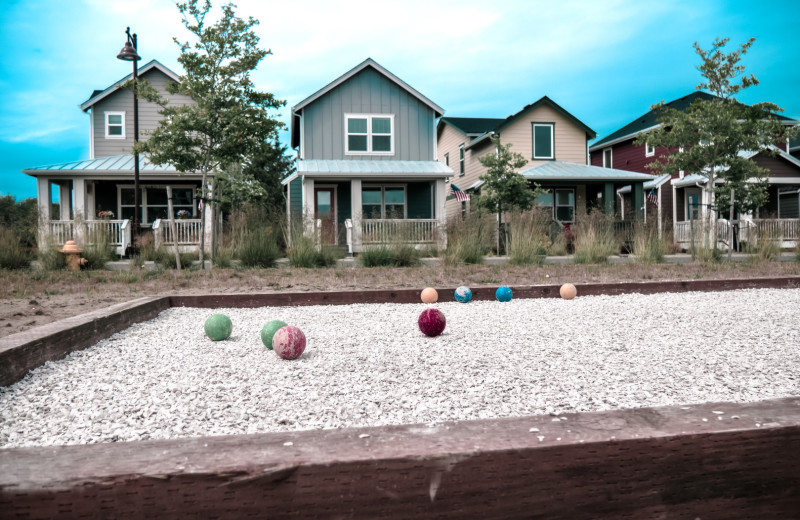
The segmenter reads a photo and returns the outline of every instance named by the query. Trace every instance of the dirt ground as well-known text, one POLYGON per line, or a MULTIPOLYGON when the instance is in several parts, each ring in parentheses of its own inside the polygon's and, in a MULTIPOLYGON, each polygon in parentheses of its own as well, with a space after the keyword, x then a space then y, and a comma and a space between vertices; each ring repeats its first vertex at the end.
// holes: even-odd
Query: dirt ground
POLYGON ((709 279, 732 279, 783 276, 800 276, 800 262, 741 262, 737 263, 705 264, 700 263, 644 265, 634 264, 582 265, 548 265, 541 267, 525 267, 484 265, 456 267, 375 268, 345 267, 322 269, 216 269, 204 271, 149 271, 136 269, 125 271, 0 271, 0 338, 48 323, 145 296, 188 294, 298 292, 313 291, 354 291, 370 289, 415 288, 433 287, 450 289, 464 284, 471 287, 550 285, 566 283, 597 283, 709 279))

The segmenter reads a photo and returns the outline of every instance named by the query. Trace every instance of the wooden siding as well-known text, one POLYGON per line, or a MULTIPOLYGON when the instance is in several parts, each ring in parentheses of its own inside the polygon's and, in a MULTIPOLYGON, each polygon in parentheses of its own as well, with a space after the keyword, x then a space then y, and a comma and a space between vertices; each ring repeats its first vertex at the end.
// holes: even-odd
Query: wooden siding
POLYGON ((758 166, 769 170, 768 178, 776 178, 800 177, 800 168, 781 158, 771 156, 765 153, 760 153, 752 159, 758 166))
MULTIPOLYGON (((91 108, 90 113, 93 128, 94 152, 93 158, 131 153, 134 140, 133 97, 131 92, 125 89, 121 89, 97 103, 91 108), (125 139, 106 139, 105 134, 105 112, 125 112, 125 139)), ((159 105, 139 99, 139 132, 140 140, 147 140, 148 132, 154 130, 161 118, 159 105)), ((190 98, 186 96, 169 94, 166 89, 167 82, 171 81, 167 76, 157 69, 151 69, 142 78, 147 79, 154 88, 173 105, 183 106, 192 102, 190 98)))
POLYGON ((533 136, 532 123, 554 123, 555 160, 582 164, 586 164, 587 145, 586 132, 560 113, 548 105, 542 104, 520 116, 512 123, 501 130, 501 143, 506 144, 511 143, 513 152, 521 153, 529 162, 521 169, 529 168, 547 161, 532 160, 533 148, 533 136))
POLYGON ((431 108, 422 103, 399 86, 371 68, 367 68, 303 109, 302 141, 305 159, 389 160, 434 160, 434 130, 435 114, 431 108), (394 153, 390 155, 345 155, 345 114, 394 114, 394 153))

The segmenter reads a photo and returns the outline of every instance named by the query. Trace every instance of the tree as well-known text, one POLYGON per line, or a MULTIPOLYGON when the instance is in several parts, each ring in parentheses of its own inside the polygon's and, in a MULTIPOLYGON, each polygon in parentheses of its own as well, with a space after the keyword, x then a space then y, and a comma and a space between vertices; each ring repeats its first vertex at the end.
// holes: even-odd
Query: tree
POLYGON ((487 168, 486 173, 479 178, 484 182, 482 189, 483 193, 478 198, 479 207, 486 209, 498 215, 498 235, 497 242, 498 254, 500 250, 501 225, 503 212, 515 209, 524 210, 530 209, 539 193, 539 188, 536 184, 532 190, 527 179, 516 170, 526 165, 528 161, 521 154, 511 151, 511 143, 502 146, 499 135, 493 135, 490 140, 496 149, 496 153, 487 153, 479 158, 480 163, 487 168))
MULTIPOLYGON (((730 39, 717 37, 709 51, 704 51, 696 41, 693 47, 703 62, 698 68, 705 81, 697 86, 698 90, 705 89, 715 96, 711 99, 696 99, 685 112, 664 106, 663 102, 653 106, 653 110, 658 110, 661 126, 651 132, 639 134, 635 143, 658 147, 666 147, 670 152, 647 166, 656 172, 673 174, 681 170, 704 175, 708 179, 703 188, 706 200, 710 201, 707 211, 703 211, 706 248, 711 242, 716 250, 716 220, 711 213, 728 210, 732 220, 734 211, 748 212, 764 204, 767 198, 766 171, 747 158, 748 153, 764 152, 775 153, 770 146, 796 134, 796 129, 787 129, 775 115, 783 109, 772 103, 759 103, 749 106, 737 101, 735 97, 740 91, 760 83, 753 75, 746 75, 744 66, 738 63, 755 41, 752 37, 735 51, 725 55, 723 49, 730 39)), ((733 230, 731 226, 729 238, 731 246, 733 230)))
MULTIPOLYGON (((205 211, 216 203, 209 191, 209 174, 219 174, 232 165, 244 163, 268 143, 277 143, 277 132, 284 125, 272 116, 271 111, 283 106, 285 102, 268 93, 256 91, 249 75, 271 51, 259 48, 259 39, 252 29, 259 22, 251 17, 244 21, 235 15, 233 4, 223 5, 221 17, 214 24, 207 24, 206 19, 211 9, 210 0, 205 0, 200 7, 197 0, 175 3, 183 17, 183 25, 196 38, 194 44, 173 39, 180 48, 179 61, 185 72, 178 83, 168 83, 168 92, 190 96, 196 103, 183 106, 165 106, 160 112, 163 117, 155 131, 140 146, 141 151, 149 154, 151 161, 157 164, 172 164, 178 171, 202 173, 202 199, 205 211)), ((205 217, 201 222, 200 261, 203 266, 205 242, 205 217)))

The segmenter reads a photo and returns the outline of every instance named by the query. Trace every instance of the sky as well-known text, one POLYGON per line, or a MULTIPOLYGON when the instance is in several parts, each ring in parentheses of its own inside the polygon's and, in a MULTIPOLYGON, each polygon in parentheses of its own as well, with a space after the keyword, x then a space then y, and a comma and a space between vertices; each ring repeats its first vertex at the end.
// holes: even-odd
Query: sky
MULTIPOLYGON (((647 112, 654 103, 676 99, 694 91, 701 80, 693 42, 708 50, 716 37, 730 37, 728 53, 753 36, 757 41, 741 61, 762 83, 742 92, 738 99, 746 103, 772 101, 786 110, 783 114, 800 120, 800 1, 796 0, 602 0, 506 0, 498 2, 463 0, 238 0, 237 15, 257 18, 261 46, 272 51, 252 74, 256 87, 288 102, 275 116, 289 124, 290 107, 370 57, 456 117, 507 117, 545 94, 598 133, 598 140, 647 112)), ((2 0, 0 7, 0 152, 0 193, 21 199, 36 196, 34 179, 22 173, 21 169, 89 158, 89 117, 78 107, 96 89, 105 89, 130 73, 130 63, 115 58, 125 42, 125 27, 138 34, 141 65, 155 58, 180 75, 178 41, 190 39, 172 0, 2 0)), ((280 139, 288 145, 288 131, 280 139)))

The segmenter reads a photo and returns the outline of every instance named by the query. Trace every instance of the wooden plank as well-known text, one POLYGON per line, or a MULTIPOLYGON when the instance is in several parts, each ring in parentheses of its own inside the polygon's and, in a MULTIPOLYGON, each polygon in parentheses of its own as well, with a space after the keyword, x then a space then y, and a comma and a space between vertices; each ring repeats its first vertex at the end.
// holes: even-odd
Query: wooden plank
POLYGON ((444 423, 437 426, 411 425, 57 447, 0 450, 0 515, 6 518, 101 517, 239 518, 248 516, 278 518, 606 518, 795 518, 800 508, 800 397, 743 404, 720 403, 602 412, 444 423))

